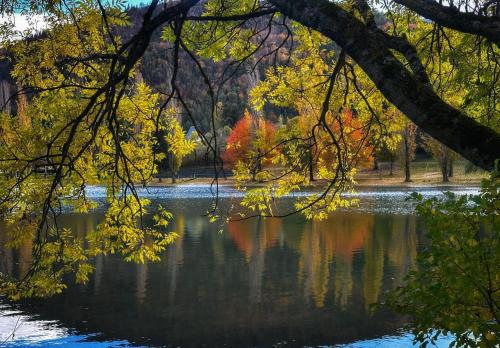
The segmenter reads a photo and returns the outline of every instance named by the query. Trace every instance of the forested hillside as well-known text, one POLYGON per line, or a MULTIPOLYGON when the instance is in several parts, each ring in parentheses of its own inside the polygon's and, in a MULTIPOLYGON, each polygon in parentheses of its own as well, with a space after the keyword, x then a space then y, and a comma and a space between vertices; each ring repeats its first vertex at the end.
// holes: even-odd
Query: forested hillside
MULTIPOLYGON (((242 65, 234 64, 228 60, 215 61, 199 59, 211 82, 223 82, 215 92, 218 99, 216 127, 221 128, 228 126, 232 128, 238 120, 242 118, 245 109, 252 109, 248 99, 250 90, 263 78, 265 70, 274 63, 275 55, 271 55, 257 62, 242 65)), ((180 52, 180 64, 184 68, 179 70, 178 84, 190 105, 194 117, 199 125, 208 133, 211 129, 209 113, 211 108, 211 103, 207 86, 194 61, 184 52, 180 52)), ((166 57, 164 49, 171 44, 161 39, 161 32, 157 32, 153 37, 150 45, 140 64, 140 71, 145 82, 154 89, 162 93, 168 93, 173 66, 170 55, 166 57)), ((119 28, 119 34, 125 40, 135 33, 140 25, 145 8, 139 7, 131 7, 128 12, 130 18, 131 26, 119 28)), ((280 44, 286 34, 285 30, 273 29, 261 51, 270 51, 280 44)), ((280 108, 267 105, 265 110, 266 118, 273 122, 277 122, 279 117, 293 114, 293 110, 285 108, 280 108)), ((193 125, 187 114, 182 116, 182 124, 186 130, 193 125)), ((277 58, 281 64, 286 58, 287 47, 282 48, 283 55, 277 58)), ((258 18, 254 20, 264 22, 264 18, 258 18)), ((200 12, 203 2, 197 5, 200 12)))
MULTIPOLYGON (((272 64, 275 58, 271 56, 261 60, 254 66, 247 64, 243 66, 239 66, 226 60, 218 62, 210 60, 200 60, 205 72, 209 73, 210 82, 224 82, 216 92, 218 102, 216 128, 222 128, 228 126, 232 128, 237 121, 243 117, 244 110, 251 107, 248 100, 248 93, 261 79, 266 68, 272 64)), ((183 68, 179 70, 179 84, 183 94, 190 105, 193 115, 199 126, 207 133, 211 130, 209 111, 211 107, 208 88, 195 63, 185 52, 180 52, 180 61, 183 68)), ((172 76, 173 63, 170 56, 163 52, 170 44, 161 38, 161 30, 153 35, 152 40, 140 64, 140 78, 155 91, 165 95, 169 92, 170 80, 172 76)), ((2 105, 7 103, 9 112, 15 112, 16 108, 15 92, 16 88, 10 75, 13 61, 3 56, 0 62, 0 101, 2 105)), ((129 16, 130 25, 116 28, 117 33, 125 42, 138 30, 146 7, 138 7, 130 7, 127 12, 129 16)), ((279 108, 268 105, 266 111, 266 117, 275 123, 279 116, 293 114, 293 109, 279 108)), ((266 44, 270 46, 276 46, 286 33, 273 28, 273 32, 269 34, 266 44)), ((193 124, 188 115, 182 115, 182 124, 185 129, 189 129, 193 124)), ((262 47, 263 51, 270 47, 262 47)), ((203 4, 199 4, 200 11, 203 4)), ((258 21, 263 21, 259 17, 258 21)))

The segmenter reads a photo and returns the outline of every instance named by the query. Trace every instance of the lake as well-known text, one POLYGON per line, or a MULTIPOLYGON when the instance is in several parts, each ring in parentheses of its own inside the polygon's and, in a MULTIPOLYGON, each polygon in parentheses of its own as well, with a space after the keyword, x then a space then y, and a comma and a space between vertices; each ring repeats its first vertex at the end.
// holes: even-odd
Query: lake
MULTIPOLYGON (((175 214, 173 229, 181 236, 164 254, 160 262, 140 264, 126 263, 116 256, 101 256, 93 260, 95 271, 87 285, 72 285, 63 294, 44 300, 32 300, 14 304, 3 301, 0 307, 0 345, 11 347, 51 346, 102 347, 159 347, 314 347, 318 346, 367 347, 411 347, 412 336, 404 330, 409 318, 398 316, 383 308, 373 309, 371 304, 381 300, 386 291, 398 285, 415 262, 416 255, 425 242, 411 204, 405 200, 411 189, 361 189, 358 195, 360 202, 359 207, 337 212, 325 222, 311 222, 298 215, 283 219, 254 219, 230 223, 221 230, 219 224, 210 224, 203 215, 213 202, 207 185, 142 189, 141 194, 165 206, 175 214)), ((102 207, 88 214, 65 213, 60 219, 61 225, 67 226, 83 236, 102 220, 104 212, 102 207)), ((1 247, 0 271, 15 274, 24 273, 29 250, 12 251, 1 247)), ((229 187, 220 186, 220 197, 224 204, 240 195, 229 187)), ((105 198, 103 188, 89 188, 89 195, 102 202, 105 198)), ((443 188, 414 189, 426 196, 440 195, 443 188)), ((477 192, 477 188, 450 188, 460 194, 477 192)), ((439 346, 448 346, 449 338, 439 340, 439 346)), ((0 233, 0 244, 6 243, 4 229, 0 233)))

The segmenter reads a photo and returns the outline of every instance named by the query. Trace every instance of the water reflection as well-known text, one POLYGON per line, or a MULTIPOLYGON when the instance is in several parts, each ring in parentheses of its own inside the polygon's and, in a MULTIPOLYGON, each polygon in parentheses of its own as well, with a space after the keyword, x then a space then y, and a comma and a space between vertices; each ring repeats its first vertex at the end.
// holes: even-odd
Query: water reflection
MULTIPOLYGON (((198 346, 269 346, 279 344, 294 346, 311 346, 351 342, 398 333, 405 320, 381 309, 371 313, 370 304, 379 300, 384 291, 397 285, 415 261, 418 243, 416 218, 412 215, 371 214, 364 212, 337 212, 328 221, 312 222, 297 216, 285 219, 256 219, 231 223, 221 233, 216 225, 208 224, 205 217, 192 213, 205 211, 207 201, 199 200, 177 200, 170 205, 175 214, 174 230, 181 236, 174 245, 170 246, 160 262, 139 265, 124 262, 115 256, 100 256, 94 259, 95 272, 87 286, 74 285, 61 295, 44 301, 28 301, 19 307, 32 320, 57 321, 58 325, 73 330, 79 335, 93 334, 92 340, 127 340, 133 344, 193 347, 198 346)), ((29 245, 17 252, 4 248, 6 236, 4 229, 0 232, 1 253, 1 271, 19 275, 25 273, 31 253, 29 245)), ((60 224, 70 227, 82 236, 97 225, 104 215, 97 211, 90 214, 64 214, 60 224)))
POLYGON ((385 273, 388 278, 385 285, 389 288, 400 282, 409 269, 414 263, 417 251, 416 218, 412 215, 389 217, 355 213, 341 213, 324 222, 298 221, 290 222, 286 220, 272 219, 264 219, 251 223, 247 221, 228 224, 228 229, 231 237, 237 247, 243 254, 248 265, 250 300, 258 303, 260 298, 266 253, 266 249, 271 249, 279 243, 279 249, 287 248, 298 255, 296 280, 306 303, 311 304, 318 308, 325 307, 325 299, 330 298, 335 306, 345 310, 348 305, 352 305, 353 295, 353 278, 356 278, 356 287, 362 290, 362 298, 367 312, 369 305, 378 301, 384 284, 384 267, 390 267, 385 273), (352 267, 356 257, 357 266, 352 267))

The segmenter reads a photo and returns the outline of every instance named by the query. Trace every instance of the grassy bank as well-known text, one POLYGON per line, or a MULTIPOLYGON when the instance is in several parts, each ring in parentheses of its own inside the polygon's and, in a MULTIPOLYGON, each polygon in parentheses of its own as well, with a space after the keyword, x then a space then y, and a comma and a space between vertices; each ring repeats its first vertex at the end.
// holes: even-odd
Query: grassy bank
POLYGON ((379 170, 363 170, 358 173, 357 178, 358 185, 369 186, 439 186, 457 185, 468 186, 479 185, 483 179, 488 177, 488 173, 484 171, 480 170, 472 172, 467 172, 467 162, 463 161, 457 161, 454 163, 453 176, 449 178, 449 182, 445 183, 442 181, 442 177, 439 165, 435 162, 431 161, 420 161, 411 163, 411 182, 407 183, 405 181, 404 171, 396 165, 393 170, 393 175, 390 175, 390 167, 388 163, 382 163, 379 170))
MULTIPOLYGON (((396 164, 394 164, 392 176, 390 173, 390 167, 389 163, 380 163, 378 170, 370 170, 364 169, 359 171, 356 177, 358 186, 382 186, 387 187, 422 186, 475 186, 480 184, 481 180, 488 177, 488 173, 483 171, 466 172, 466 162, 462 161, 455 162, 454 167, 454 175, 450 177, 448 183, 443 183, 440 169, 437 163, 432 161, 419 161, 412 163, 411 168, 411 182, 405 182, 404 171, 396 164)), ((192 177, 186 177, 184 178, 178 178, 176 184, 171 184, 171 178, 155 179, 147 186, 166 186, 196 184, 211 184, 214 179, 205 177, 200 178, 192 177)), ((219 178, 219 185, 226 185, 233 186, 235 182, 233 177, 228 176, 227 179, 219 178)), ((314 186, 320 186, 325 184, 325 180, 318 180, 314 182, 314 186)), ((251 185, 254 186, 259 186, 259 182, 251 185)))

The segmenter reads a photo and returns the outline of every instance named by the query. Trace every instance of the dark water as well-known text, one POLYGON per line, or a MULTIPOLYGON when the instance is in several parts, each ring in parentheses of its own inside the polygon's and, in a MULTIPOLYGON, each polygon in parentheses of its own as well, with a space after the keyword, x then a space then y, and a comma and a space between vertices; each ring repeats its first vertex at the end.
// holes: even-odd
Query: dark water
MULTIPOLYGON (((412 336, 401 331, 408 320, 383 309, 371 310, 370 304, 381 300, 384 292, 400 284, 408 269, 414 265, 420 241, 419 224, 405 198, 408 192, 394 191, 361 192, 359 208, 335 213, 327 222, 310 222, 297 215, 286 219, 260 219, 231 223, 220 233, 218 225, 209 224, 201 214, 212 204, 206 187, 160 189, 148 194, 175 213, 174 229, 180 236, 158 263, 135 264, 123 262, 118 256, 100 256, 94 260, 95 272, 86 286, 72 286, 61 295, 45 300, 13 305, 5 304, 0 309, 0 345, 15 346, 96 346, 269 347, 334 346, 344 344, 354 347, 410 347, 412 336), (15 327, 15 337, 9 336, 15 327)), ((98 210, 88 214, 64 214, 60 221, 82 236, 102 220, 103 210, 98 210)), ((30 253, 25 250, 14 252, 1 248, 1 268, 2 272, 21 273, 26 265, 20 261, 30 253)), ((227 189, 221 189, 225 200, 235 193, 227 189)), ((102 191, 96 189, 91 192, 97 199, 102 191)), ((432 190, 423 192, 428 195, 439 194, 432 190)), ((0 230, 0 238, 5 239, 5 232, 0 230)), ((440 344, 445 345, 449 340, 443 339, 440 344)))

